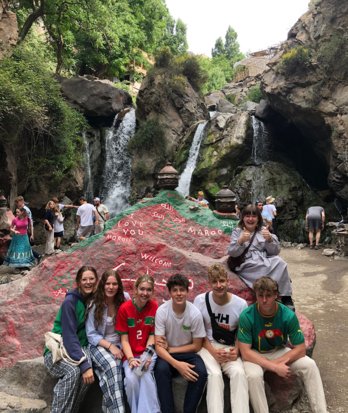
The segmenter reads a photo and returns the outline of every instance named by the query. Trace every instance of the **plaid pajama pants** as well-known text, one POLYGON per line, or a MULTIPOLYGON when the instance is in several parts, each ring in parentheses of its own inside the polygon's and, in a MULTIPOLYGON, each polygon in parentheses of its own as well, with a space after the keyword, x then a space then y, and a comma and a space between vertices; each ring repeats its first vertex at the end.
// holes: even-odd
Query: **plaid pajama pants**
POLYGON ((123 396, 123 387, 122 364, 121 360, 115 359, 111 353, 101 346, 94 346, 90 345, 89 347, 94 368, 99 380, 99 385, 103 394, 103 402, 102 409, 103 413, 125 413, 125 408, 123 396))
MULTIPOLYGON (((89 385, 83 383, 81 372, 79 366, 74 366, 66 362, 61 360, 53 364, 51 351, 44 356, 44 363, 50 375, 55 378, 59 379, 53 390, 53 399, 51 409, 51 413, 69 413, 78 412, 81 403, 88 389, 89 385)), ((91 364, 90 355, 88 349, 84 348, 90 362, 91 364)))

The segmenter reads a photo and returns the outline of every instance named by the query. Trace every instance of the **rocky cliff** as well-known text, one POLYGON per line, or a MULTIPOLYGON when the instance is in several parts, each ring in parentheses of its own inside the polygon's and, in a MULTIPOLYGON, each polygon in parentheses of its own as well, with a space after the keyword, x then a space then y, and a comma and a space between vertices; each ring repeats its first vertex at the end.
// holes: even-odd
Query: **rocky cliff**
MULTIPOLYGON (((272 110, 292 127, 293 136, 284 136, 284 144, 291 145, 291 138, 305 153, 305 159, 312 167, 311 173, 319 172, 319 179, 327 179, 329 187, 334 194, 348 201, 348 160, 347 156, 348 126, 348 3, 340 0, 318 0, 311 2, 309 11, 301 17, 290 31, 287 40, 269 65, 269 69, 262 75, 262 87, 272 110)), ((272 119, 272 115, 265 118, 272 119)))

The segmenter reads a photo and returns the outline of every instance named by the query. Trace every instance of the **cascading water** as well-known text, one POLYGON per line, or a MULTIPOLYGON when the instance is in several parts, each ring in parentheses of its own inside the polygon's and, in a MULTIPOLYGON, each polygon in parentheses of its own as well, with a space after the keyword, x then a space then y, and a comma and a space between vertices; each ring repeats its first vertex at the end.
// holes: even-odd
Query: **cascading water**
POLYGON ((117 129, 115 129, 116 117, 113 126, 107 131, 105 138, 105 163, 103 175, 102 193, 103 201, 108 207, 111 215, 115 215, 129 206, 128 201, 130 193, 131 169, 131 161, 127 148, 130 138, 134 135, 136 123, 135 110, 131 108, 125 115, 117 129))
POLYGON ((252 160, 255 165, 259 165, 263 162, 268 160, 270 148, 270 134, 265 124, 254 116, 252 116, 253 136, 252 155, 251 153, 252 160))
POLYGON ((264 184, 261 171, 258 167, 268 160, 271 148, 271 135, 265 124, 254 116, 252 116, 253 136, 253 140, 251 157, 253 163, 256 167, 254 171, 253 176, 251 181, 250 194, 250 198, 252 202, 256 202, 257 200, 265 198, 264 189, 264 184))
POLYGON ((84 145, 85 153, 85 168, 84 189, 84 193, 87 199, 89 200, 93 199, 93 183, 91 169, 90 155, 89 144, 86 134, 86 132, 83 132, 82 135, 84 145))
POLYGON ((180 177, 178 187, 175 189, 184 196, 189 195, 190 185, 193 172, 195 168, 199 152, 200 147, 204 136, 204 131, 207 121, 206 121, 199 124, 196 130, 189 153, 188 161, 184 170, 180 177))

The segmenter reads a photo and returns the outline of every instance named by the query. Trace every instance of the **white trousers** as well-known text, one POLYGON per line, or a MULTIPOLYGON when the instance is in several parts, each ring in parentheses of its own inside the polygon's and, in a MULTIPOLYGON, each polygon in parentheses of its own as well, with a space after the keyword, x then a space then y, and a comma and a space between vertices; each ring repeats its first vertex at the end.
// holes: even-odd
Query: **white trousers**
POLYGON ((54 233, 53 229, 50 231, 45 230, 46 239, 45 250, 45 254, 50 255, 54 253, 55 252, 54 247, 54 233))
POLYGON ((147 371, 139 378, 130 367, 126 359, 123 364, 125 376, 124 382, 128 402, 132 413, 160 413, 160 408, 157 393, 157 389, 155 380, 153 376, 153 370, 157 357, 155 354, 147 371))
MULTIPOLYGON (((297 360, 290 365, 291 371, 303 380, 311 407, 313 413, 327 413, 327 409, 323 386, 319 370, 314 360, 306 356, 297 360)), ((268 405, 265 392, 264 379, 264 371, 262 367, 257 364, 245 361, 244 366, 245 372, 248 379, 249 391, 250 400, 254 411, 254 413, 268 413, 269 411, 268 405)), ((272 360, 280 357, 290 350, 289 348, 284 348, 271 353, 262 353, 262 356, 272 360)))
MULTIPOLYGON (((208 373, 207 388, 207 409, 209 413, 220 413, 224 412, 224 384, 222 372, 229 377, 230 383, 230 396, 232 411, 234 413, 249 413, 248 381, 245 374, 242 360, 239 358, 235 361, 231 361, 219 364, 207 349, 202 348, 198 353, 203 360, 208 373)), ((217 343, 212 343, 215 348, 229 348, 230 346, 217 343)))

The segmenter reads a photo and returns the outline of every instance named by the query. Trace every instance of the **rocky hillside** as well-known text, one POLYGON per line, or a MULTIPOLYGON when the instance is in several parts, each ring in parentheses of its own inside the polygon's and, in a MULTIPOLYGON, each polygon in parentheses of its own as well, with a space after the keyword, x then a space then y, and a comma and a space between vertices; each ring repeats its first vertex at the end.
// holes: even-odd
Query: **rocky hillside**
MULTIPOLYGON (((329 220, 338 220, 339 216, 332 204, 336 197, 348 203, 348 163, 347 159, 348 101, 348 46, 347 37, 348 3, 337 0, 313 0, 307 13, 302 16, 290 31, 288 38, 279 48, 254 54, 242 62, 235 82, 227 85, 223 89, 203 98, 196 91, 185 76, 180 75, 170 67, 152 69, 143 82, 136 101, 137 131, 129 147, 132 159, 132 202, 155 189, 155 175, 169 159, 180 173, 184 169, 196 127, 201 121, 208 121, 191 185, 191 193, 203 188, 212 205, 217 191, 227 184, 236 194, 240 204, 251 202, 272 195, 276 198, 279 215, 279 233, 283 239, 301 241, 305 239, 303 220, 307 207, 314 204, 324 205, 329 220), (259 104, 250 102, 255 92, 263 97, 259 104), (208 109, 213 113, 210 120, 208 109)), ((104 82, 87 78, 76 78, 62 81, 62 91, 70 103, 83 112, 91 127, 86 133, 91 160, 91 171, 95 187, 98 191, 104 170, 105 160, 104 127, 110 126, 115 115, 133 104, 129 95, 104 82)), ((44 184, 25 188, 26 181, 20 175, 17 180, 19 184, 18 190, 29 198, 32 206, 39 205, 43 193, 46 199, 53 190, 44 184)), ((79 167, 66 183, 59 186, 59 191, 68 188, 70 198, 85 189, 86 178, 79 167)), ((16 157, 9 158, 0 147, 0 160, 10 168, 16 157)), ((5 171, 0 176, 1 185, 11 178, 11 171, 5 171)), ((0 28, 6 19, 3 12, 0 28)))
MULTIPOLYGON (((262 86, 271 109, 289 124, 288 131, 292 131, 292 136, 284 136, 284 143, 290 145, 290 139, 305 152, 306 161, 310 166, 308 174, 319 175, 317 179, 327 179, 328 184, 333 193, 348 201, 348 161, 347 157, 348 123, 348 3, 337 0, 317 0, 311 2, 309 11, 301 17, 289 33, 288 41, 284 43, 262 78, 262 86)), ((273 119, 271 114, 268 118, 273 119)))

